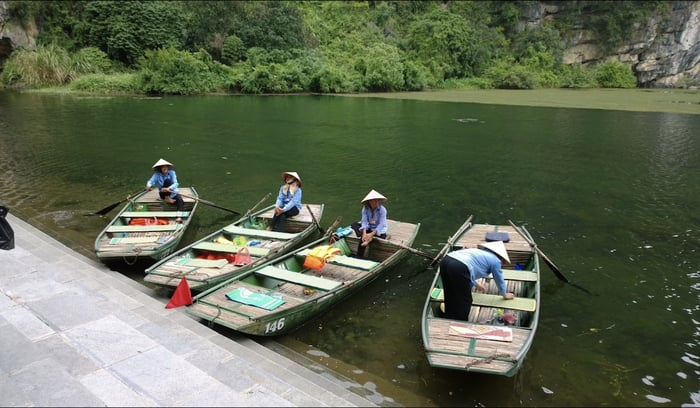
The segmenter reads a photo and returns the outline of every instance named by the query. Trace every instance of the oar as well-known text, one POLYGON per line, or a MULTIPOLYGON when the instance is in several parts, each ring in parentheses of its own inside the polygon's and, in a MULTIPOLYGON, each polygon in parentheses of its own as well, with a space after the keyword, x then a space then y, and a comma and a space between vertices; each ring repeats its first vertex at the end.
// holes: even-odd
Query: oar
POLYGON ((410 252, 424 257, 431 260, 434 258, 430 255, 424 252, 412 247, 404 245, 400 243, 389 241, 389 240, 377 237, 374 237, 373 240, 377 240, 380 242, 382 242, 398 246, 409 251, 410 252))
POLYGON ((240 215, 240 212, 220 206, 212 202, 196 197, 187 195, 180 193, 181 196, 184 197, 196 200, 204 204, 233 213, 233 214, 240 215))
POLYGON ((587 293, 593 295, 590 291, 571 281, 565 276, 563 274, 557 266, 542 252, 538 246, 530 237, 523 233, 521 229, 510 220, 508 221, 514 229, 532 246, 543 259, 549 267, 560 280, 573 286, 587 293))
POLYGON ((126 198, 112 204, 102 209, 92 213, 85 214, 86 216, 103 215, 107 214, 108 213, 116 207, 124 202, 128 200, 133 196, 145 190, 141 189, 137 191, 128 195, 126 198))
POLYGON ((446 244, 442 249, 433 259, 429 266, 434 266, 449 250, 453 246, 454 242, 453 241, 462 234, 463 231, 470 225, 473 215, 470 215, 468 218, 460 227, 455 233, 454 235, 449 237, 446 244))
POLYGON ((245 215, 247 217, 249 217, 252 213, 254 211, 265 201, 266 201, 271 194, 269 191, 261 200, 248 210, 247 211, 245 215))
POLYGON ((306 205, 306 206, 308 210, 311 215, 313 221, 317 228, 321 233, 321 234, 325 234, 326 232, 319 224, 309 204, 306 205))

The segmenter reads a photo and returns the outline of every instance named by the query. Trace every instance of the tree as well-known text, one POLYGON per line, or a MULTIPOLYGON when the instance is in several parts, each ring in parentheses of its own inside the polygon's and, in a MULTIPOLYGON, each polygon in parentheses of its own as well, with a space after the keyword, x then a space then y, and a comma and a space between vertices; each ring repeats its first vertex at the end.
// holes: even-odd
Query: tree
POLYGON ((129 1, 97 1, 86 3, 85 8, 85 17, 76 30, 79 34, 85 46, 96 46, 105 52, 113 59, 124 63, 129 66, 135 65, 139 58, 148 50, 171 47, 181 49, 183 45, 185 32, 185 19, 179 3, 164 1, 137 2, 129 1))

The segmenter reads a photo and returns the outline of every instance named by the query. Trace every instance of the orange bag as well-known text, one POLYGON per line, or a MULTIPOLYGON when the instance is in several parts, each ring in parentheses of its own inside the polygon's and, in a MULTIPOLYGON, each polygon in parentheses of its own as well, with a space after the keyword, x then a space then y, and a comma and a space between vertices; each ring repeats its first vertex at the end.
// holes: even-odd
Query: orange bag
POLYGON ((247 247, 241 247, 236 254, 234 260, 234 265, 239 266, 243 266, 248 264, 251 263, 251 259, 249 251, 247 247))
POLYGON ((305 257, 305 260, 303 265, 308 268, 316 270, 321 270, 325 264, 325 259, 309 254, 305 257))

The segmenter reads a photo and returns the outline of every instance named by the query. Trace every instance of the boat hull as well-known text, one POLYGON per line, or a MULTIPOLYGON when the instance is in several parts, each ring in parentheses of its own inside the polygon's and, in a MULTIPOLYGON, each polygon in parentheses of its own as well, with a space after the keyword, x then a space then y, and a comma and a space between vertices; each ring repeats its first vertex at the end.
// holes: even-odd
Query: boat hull
MULTIPOLYGON (((451 251, 464 247, 474 247, 485 241, 486 232, 506 232, 509 238, 505 245, 512 264, 502 266, 508 291, 515 293, 515 300, 506 300, 500 295, 493 279, 482 279, 480 283, 486 287, 486 293, 473 293, 474 302, 467 321, 445 318, 439 266, 429 289, 421 317, 422 337, 427 360, 432 367, 511 377, 518 372, 534 340, 539 318, 540 296, 540 266, 537 254, 524 237, 510 225, 472 224, 469 219, 451 238, 440 253, 440 258, 451 251)), ((524 232, 531 239, 524 227, 520 227, 524 232)))

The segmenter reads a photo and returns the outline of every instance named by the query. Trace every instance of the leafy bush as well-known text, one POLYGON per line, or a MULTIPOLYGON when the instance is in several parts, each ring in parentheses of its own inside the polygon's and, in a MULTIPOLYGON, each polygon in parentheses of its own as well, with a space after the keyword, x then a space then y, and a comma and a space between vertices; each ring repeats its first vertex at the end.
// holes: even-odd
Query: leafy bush
POLYGON ((140 59, 140 89, 146 93, 190 95, 214 90, 221 82, 206 63, 201 60, 203 53, 199 54, 200 58, 187 51, 180 51, 172 48, 146 51, 145 56, 140 59))
POLYGON ((594 74, 593 70, 587 69, 579 64, 574 64, 572 65, 562 66, 560 70, 559 81, 561 87, 566 88, 588 88, 597 87, 597 83, 594 74))
POLYGON ((222 62, 226 64, 231 65, 236 62, 243 60, 245 53, 245 47, 243 42, 238 36, 232 35, 227 37, 224 41, 222 51, 222 62))
POLYGON ((595 68, 595 78, 599 86, 605 88, 636 88, 636 78, 633 73, 631 67, 616 61, 609 61, 598 65, 595 68))
POLYGON ((87 47, 81 49, 73 55, 73 63, 77 72, 80 73, 108 73, 112 71, 114 67, 114 65, 107 55, 107 54, 95 47, 87 47))
POLYGON ((403 89, 404 83, 403 72, 404 68, 397 48, 386 44, 376 43, 369 48, 363 58, 364 63, 363 82, 365 88, 371 91, 393 91, 403 89))

